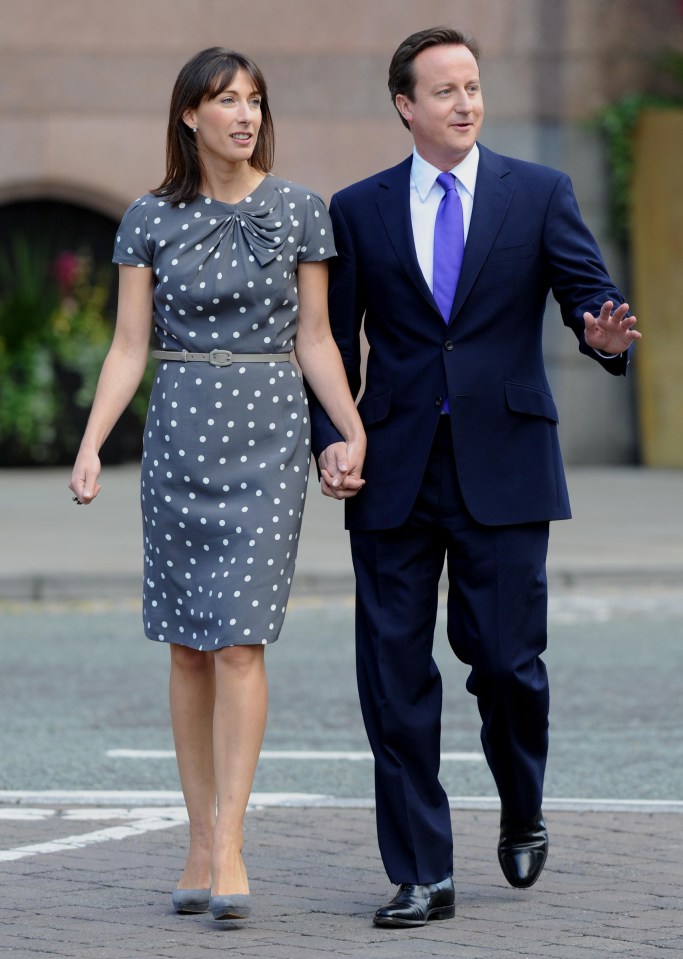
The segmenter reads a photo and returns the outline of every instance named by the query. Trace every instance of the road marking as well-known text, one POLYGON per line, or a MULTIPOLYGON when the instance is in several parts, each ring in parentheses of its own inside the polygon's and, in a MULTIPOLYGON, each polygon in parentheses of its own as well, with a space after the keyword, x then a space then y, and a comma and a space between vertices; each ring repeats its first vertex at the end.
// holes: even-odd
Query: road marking
MULTIPOLYGON (((159 818, 160 814, 160 807, 145 807, 129 808, 101 806, 93 808, 82 807, 69 809, 62 809, 42 807, 13 807, 0 810, 0 819, 4 821, 30 821, 45 820, 50 818, 73 822, 93 822, 102 821, 111 822, 116 820, 131 821, 159 818)), ((163 819, 186 823, 188 819, 186 807, 163 807, 163 819)))
MULTIPOLYGON (((44 791, 0 791, 0 802, 14 803, 14 808, 0 809, 0 820, 34 821, 57 818, 73 821, 124 820, 127 824, 113 826, 78 835, 73 835, 46 842, 24 845, 0 851, 0 862, 15 861, 34 856, 78 850, 97 844, 140 836, 148 832, 172 828, 187 822, 187 812, 182 803, 182 793, 143 791, 129 792, 67 791, 48 790, 44 791), (59 810, 30 807, 21 807, 23 802, 62 804, 99 803, 100 808, 59 810), (106 808, 113 800, 114 808, 106 808)), ((683 801, 552 798, 544 800, 544 811, 664 813, 683 813, 683 801)), ((369 798, 343 799, 319 794, 255 793, 250 797, 249 808, 278 807, 331 808, 374 808, 374 800, 369 798)), ((454 809, 475 809, 496 811, 501 807, 497 797, 449 797, 450 807, 454 809)))
MULTIPOLYGON (((180 791, 126 790, 43 790, 0 790, 0 804, 7 804, 2 818, 12 818, 10 805, 17 810, 17 815, 34 806, 88 806, 104 808, 122 818, 122 809, 130 818, 153 817, 160 807, 164 807, 164 815, 180 821, 184 814, 183 796, 180 791)), ((543 804, 544 810, 581 812, 596 811, 653 813, 658 812, 683 813, 683 800, 675 800, 545 797, 543 804)), ((374 799, 370 797, 343 798, 322 794, 294 793, 251 793, 249 808, 277 807, 332 808, 374 808, 374 799)), ((500 804, 497 796, 449 796, 450 808, 457 809, 499 810, 500 804)), ((74 818, 88 818, 73 809, 68 815, 74 818)))
MULTIPOLYGON (((6 808, 0 810, 4 814, 3 818, 13 818, 11 814, 13 809, 21 813, 26 805, 107 807, 107 812, 114 812, 116 819, 121 811, 129 811, 132 818, 140 818, 146 815, 158 815, 157 810, 162 807, 176 818, 185 811, 182 791, 128 790, 0 790, 0 804, 8 804, 6 808)), ((332 796, 321 794, 297 793, 254 793, 249 798, 249 807, 274 807, 330 805, 339 801, 332 796)), ((71 818, 82 818, 77 811, 71 810, 71 818)))
MULTIPOLYGON (((290 750, 263 750, 260 754, 260 759, 270 760, 319 761, 373 761, 373 756, 370 751, 290 750)), ((106 755, 111 758, 142 759, 175 759, 175 752, 171 750, 141 750, 120 748, 107 750, 106 755)), ((484 762, 483 753, 473 752, 443 752, 440 759, 445 762, 484 762)))
MULTIPOLYGON (((67 821, 136 820, 157 817, 159 810, 156 806, 127 808, 119 807, 97 807, 93 808, 83 807, 59 810, 60 818, 67 821)), ((164 817, 187 823, 188 819, 187 809, 183 806, 164 807, 164 817)))
MULTIPOLYGON (((46 842, 24 845, 0 851, 0 861, 14 861, 34 856, 82 849, 90 845, 139 836, 147 832, 171 828, 187 822, 187 809, 181 805, 159 809, 151 805, 159 794, 141 792, 135 796, 144 795, 150 804, 147 808, 127 809, 118 807, 89 810, 63 810, 59 818, 74 821, 90 821, 120 819, 128 820, 129 824, 110 827, 83 834, 68 836, 46 842)), ((334 798, 318 794, 281 793, 263 794, 253 793, 248 804, 252 808, 271 806, 302 806, 319 805, 334 798)), ((35 791, 17 792, 0 792, 0 801, 21 802, 23 798, 31 798, 33 802, 47 801, 56 802, 82 801, 86 792, 71 793, 55 791, 39 792, 35 791)), ((0 809, 0 818, 4 820, 31 821, 57 817, 57 809, 18 808, 0 809)), ((98 797, 103 803, 104 797, 112 795, 90 791, 86 794, 92 801, 98 797)), ((182 802, 182 793, 172 794, 177 802, 182 802)), ((118 793, 119 800, 127 794, 118 793)))
POLYGON ((161 830, 176 827, 182 820, 176 817, 168 817, 158 811, 153 818, 146 818, 140 819, 127 825, 115 826, 83 834, 64 837, 51 841, 21 846, 8 850, 0 850, 0 861, 13 861, 37 855, 81 849, 94 844, 125 839, 134 836, 139 836, 147 832, 161 830))
POLYGON ((58 806, 63 805, 144 806, 165 807, 183 805, 183 797, 181 791, 169 790, 83 790, 54 789, 50 790, 10 790, 0 791, 0 804, 46 804, 58 806))
POLYGON ((25 808, 9 807, 0 810, 0 821, 33 821, 42 820, 56 816, 56 810, 47 808, 25 808))

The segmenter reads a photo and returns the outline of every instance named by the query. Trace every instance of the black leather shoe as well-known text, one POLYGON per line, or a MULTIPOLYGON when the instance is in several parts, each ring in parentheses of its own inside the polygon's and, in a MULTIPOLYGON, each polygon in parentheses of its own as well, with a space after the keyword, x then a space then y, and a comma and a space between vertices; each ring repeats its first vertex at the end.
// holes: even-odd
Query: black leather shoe
POLYGON ((400 885, 399 890, 389 903, 377 911, 374 918, 374 924, 378 926, 407 927, 424 925, 431 920, 443 920, 453 918, 455 914, 455 899, 454 886, 452 877, 448 877, 441 882, 423 885, 405 883, 400 885))
POLYGON ((547 828, 541 810, 530 820, 524 823, 502 809, 501 816, 500 838, 498 848, 498 857, 504 876, 511 885, 518 888, 527 888, 534 884, 540 875, 546 862, 549 844, 547 828))

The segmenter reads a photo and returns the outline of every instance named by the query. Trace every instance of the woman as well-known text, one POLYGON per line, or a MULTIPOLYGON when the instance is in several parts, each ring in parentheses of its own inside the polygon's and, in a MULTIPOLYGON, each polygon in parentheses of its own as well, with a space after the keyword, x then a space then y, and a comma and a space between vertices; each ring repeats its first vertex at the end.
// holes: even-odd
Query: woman
POLYGON ((145 430, 141 485, 145 554, 143 613, 146 636, 171 647, 170 706, 178 766, 190 824, 190 851, 172 901, 177 912, 212 912, 215 919, 242 918, 250 914, 249 887, 242 855, 243 821, 265 728, 268 701, 263 647, 279 638, 296 556, 309 464, 309 427, 301 373, 289 360, 293 349, 302 372, 342 436, 337 463, 321 480, 340 499, 360 490, 365 437, 327 321, 327 259, 335 253, 327 211, 317 194, 268 174, 273 158, 273 132, 265 81, 249 57, 217 47, 197 53, 181 70, 172 94, 167 141, 167 172, 160 187, 131 204, 120 225, 114 256, 120 272, 117 324, 69 486, 77 503, 90 503, 99 491, 99 449, 140 383, 146 364, 152 314, 161 349, 145 430))

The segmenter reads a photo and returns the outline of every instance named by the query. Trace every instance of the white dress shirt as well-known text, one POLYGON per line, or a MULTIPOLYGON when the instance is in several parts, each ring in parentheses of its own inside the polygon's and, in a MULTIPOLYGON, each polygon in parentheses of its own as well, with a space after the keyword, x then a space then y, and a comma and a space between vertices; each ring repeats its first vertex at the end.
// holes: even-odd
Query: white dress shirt
MULTIPOLYGON (((410 183, 410 208, 414 240, 418 262, 429 288, 433 291, 433 249, 435 224, 438 208, 445 191, 435 180, 442 171, 424 160, 414 147, 410 183)), ((456 178, 456 187, 462 203, 463 213, 464 239, 466 244, 472 212, 479 157, 478 147, 476 143, 466 157, 450 171, 456 178)))

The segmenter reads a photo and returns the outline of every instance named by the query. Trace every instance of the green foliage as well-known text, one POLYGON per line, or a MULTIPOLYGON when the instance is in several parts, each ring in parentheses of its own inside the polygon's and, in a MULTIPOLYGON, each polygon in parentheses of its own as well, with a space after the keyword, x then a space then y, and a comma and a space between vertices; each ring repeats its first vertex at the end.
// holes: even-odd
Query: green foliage
POLYGON ((674 92, 628 94, 619 101, 607 106, 598 117, 598 127, 605 139, 609 174, 610 229, 615 239, 624 247, 628 248, 630 225, 630 203, 634 156, 634 136, 636 126, 643 110, 650 108, 680 109, 683 104, 683 52, 668 50, 660 54, 655 61, 660 75, 673 84, 674 92))
POLYGON ((649 95, 632 94, 604 109, 599 120, 600 129, 605 137, 609 175, 610 228, 615 239, 623 246, 628 247, 630 224, 631 183, 633 173, 634 153, 634 134, 637 123, 643 110, 650 108, 680 108, 683 102, 672 98, 649 95))
MULTIPOLYGON (((96 274, 88 251, 64 252, 51 262, 47 252, 25 237, 17 236, 8 254, 0 257, 0 465, 61 464, 72 461, 77 451, 95 390, 100 369, 111 340, 114 322, 107 314, 109 279, 106 273, 96 274)), ((137 400, 137 429, 140 434, 151 380, 149 374, 137 400)))
POLYGON ((672 81, 683 89, 683 52, 676 50, 669 49, 662 52, 656 59, 656 64, 665 76, 669 77, 672 81))
POLYGON ((58 292, 46 266, 47 260, 46 252, 37 248, 33 249, 25 237, 16 237, 11 257, 0 258, 0 287, 2 294, 0 301, 0 341, 9 353, 20 349, 22 341, 33 338, 41 332, 46 314, 51 314, 58 307, 58 292))

